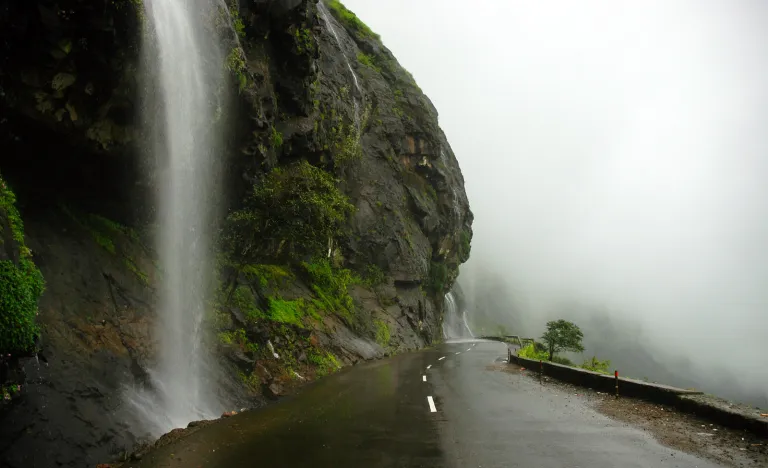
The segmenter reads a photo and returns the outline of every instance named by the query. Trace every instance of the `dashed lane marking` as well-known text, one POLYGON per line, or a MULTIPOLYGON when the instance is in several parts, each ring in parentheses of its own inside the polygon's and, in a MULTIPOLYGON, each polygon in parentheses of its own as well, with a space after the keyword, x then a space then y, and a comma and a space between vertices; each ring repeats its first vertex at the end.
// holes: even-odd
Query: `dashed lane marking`
POLYGON ((429 396, 427 397, 431 413, 432 412, 437 412, 432 396, 429 396))
POLYGON ((445 359, 445 356, 441 357, 438 359, 439 361, 445 359))
POLYGON ((426 382, 426 375, 423 375, 423 381, 426 382))

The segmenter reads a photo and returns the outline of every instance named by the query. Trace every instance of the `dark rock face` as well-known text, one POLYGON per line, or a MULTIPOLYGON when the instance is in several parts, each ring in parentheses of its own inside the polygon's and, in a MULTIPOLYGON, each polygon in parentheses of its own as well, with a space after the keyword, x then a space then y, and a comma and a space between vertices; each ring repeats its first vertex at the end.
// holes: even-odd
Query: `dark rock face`
MULTIPOLYGON (((139 0, 41 1, 0 1, 0 170, 17 192, 31 250, 48 284, 39 304, 43 359, 26 361, 27 382, 22 399, 0 415, 0 467, 84 466, 114 460, 143 441, 121 392, 125 386, 145 384, 155 348, 153 333, 158 275, 151 247, 154 180, 148 168, 141 116, 140 46, 143 17, 139 0), (101 222, 105 217, 136 229, 101 222)), ((215 355, 223 372, 215 377, 221 396, 237 410, 288 394, 305 381, 343 366, 421 347, 441 338, 442 299, 469 255, 472 219, 458 163, 440 127, 434 106, 376 36, 351 19, 337 2, 328 1, 328 9, 314 0, 243 0, 229 3, 231 16, 242 22, 242 36, 226 38, 224 55, 243 57, 243 68, 230 68, 233 100, 228 121, 225 194, 228 206, 237 209, 246 193, 268 171, 303 159, 334 174, 355 209, 340 238, 332 242, 333 263, 361 274, 378 271, 378 281, 348 287, 358 318, 354 324, 337 313, 326 313, 309 327, 250 321, 242 304, 226 304, 227 321, 216 330, 239 332, 257 347, 218 343, 215 355), (285 377, 288 360, 297 376, 285 377)), ((298 273, 272 291, 287 300, 316 300, 316 293, 304 276, 298 273)), ((242 287, 254 292, 253 306, 264 310, 270 302, 252 278, 223 269, 221 273, 233 290, 242 287)))

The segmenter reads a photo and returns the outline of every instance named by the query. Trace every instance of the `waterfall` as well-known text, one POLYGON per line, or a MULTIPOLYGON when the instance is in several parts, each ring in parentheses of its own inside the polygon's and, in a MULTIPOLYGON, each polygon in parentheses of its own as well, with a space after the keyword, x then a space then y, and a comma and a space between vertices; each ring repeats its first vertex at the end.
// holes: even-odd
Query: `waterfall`
POLYGON ((142 419, 146 429, 156 436, 177 427, 185 427, 190 421, 218 417, 221 409, 206 381, 202 325, 210 290, 211 275, 213 271, 211 239, 215 229, 215 208, 219 183, 217 176, 217 133, 213 126, 216 105, 215 96, 223 78, 223 60, 213 33, 202 22, 207 9, 221 7, 202 0, 144 0, 148 23, 145 52, 151 95, 145 104, 146 119, 153 122, 159 191, 156 247, 160 258, 160 299, 156 332, 157 364, 149 371, 149 381, 146 388, 128 391, 128 401, 142 419))
MULTIPOLYGON (((345 61, 348 69, 352 78, 353 83, 357 93, 361 96, 363 95, 359 80, 350 63, 336 29, 330 19, 329 13, 326 7, 321 0, 317 5, 323 21, 334 37, 336 42, 340 49, 341 54, 345 61)), ((360 104, 356 95, 353 94, 354 114, 355 123, 358 134, 359 135, 361 131, 360 112, 360 104)))
POLYGON ((448 292, 445 296, 445 309, 443 325, 443 334, 446 339, 462 339, 473 338, 474 336, 467 322, 467 315, 466 311, 460 314, 457 302, 452 293, 448 292))

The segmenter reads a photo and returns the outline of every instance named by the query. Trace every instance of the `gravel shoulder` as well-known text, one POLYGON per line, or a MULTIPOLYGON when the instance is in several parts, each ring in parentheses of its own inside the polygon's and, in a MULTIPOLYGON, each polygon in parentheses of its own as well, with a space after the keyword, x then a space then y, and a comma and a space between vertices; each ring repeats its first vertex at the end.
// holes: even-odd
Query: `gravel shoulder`
MULTIPOLYGON (((590 389, 567 384, 544 376, 543 384, 571 397, 577 396, 583 399, 596 410, 612 419, 648 432, 662 445, 711 460, 725 466, 742 468, 761 467, 768 467, 768 439, 760 438, 745 430, 740 431, 717 425, 709 421, 664 405, 655 404, 632 398, 620 398, 590 389)), ((503 366, 502 370, 511 373, 520 373, 531 379, 538 381, 538 374, 521 368, 515 364, 503 366)))

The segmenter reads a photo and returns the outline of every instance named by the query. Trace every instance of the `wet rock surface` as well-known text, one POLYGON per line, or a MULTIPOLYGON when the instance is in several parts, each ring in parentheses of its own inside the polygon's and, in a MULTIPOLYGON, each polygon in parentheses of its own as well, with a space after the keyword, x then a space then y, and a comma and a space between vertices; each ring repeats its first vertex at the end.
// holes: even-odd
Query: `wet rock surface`
MULTIPOLYGON (((24 2, 0 0, 0 171, 17 192, 30 248, 48 284, 40 302, 41 358, 22 361, 27 378, 22 395, 0 414, 0 465, 12 467, 82 466, 122 458, 147 439, 122 396, 125 386, 146 386, 156 346, 153 330, 160 276, 153 245, 156 181, 142 119, 141 31, 145 20, 141 2, 125 0, 69 1, 39 0, 24 2)), ((454 283, 460 264, 468 259, 472 219, 458 162, 438 124, 437 110, 376 36, 363 32, 331 8, 324 19, 319 3, 309 0, 228 2, 229 14, 243 23, 239 36, 233 24, 220 24, 224 56, 242 58, 243 65, 228 63, 231 91, 223 189, 227 208, 238 208, 245 194, 270 170, 303 159, 332 173, 356 210, 333 248, 332 262, 364 276, 375 269, 377 281, 351 286, 349 292, 357 313, 355 322, 333 312, 302 326, 250 321, 243 307, 226 304, 227 319, 214 332, 243 335, 254 347, 212 342, 212 366, 222 370, 211 377, 222 399, 235 407, 254 407, 297 391, 303 384, 338 368, 429 345, 441 338, 442 294, 454 283), (265 355, 268 341, 275 350, 265 355)), ((288 300, 317 298, 305 277, 299 275, 270 292, 288 300)), ((252 279, 222 270, 222 278, 254 291, 254 307, 268 307, 267 293, 252 279)), ((12 243, 6 242, 0 259, 13 254, 12 243)))

